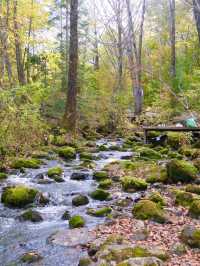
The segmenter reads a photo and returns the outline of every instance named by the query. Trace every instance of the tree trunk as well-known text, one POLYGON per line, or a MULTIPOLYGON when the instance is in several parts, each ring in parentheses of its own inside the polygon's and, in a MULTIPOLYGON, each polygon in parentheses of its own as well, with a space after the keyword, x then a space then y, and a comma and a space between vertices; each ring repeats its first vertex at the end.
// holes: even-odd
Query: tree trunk
POLYGON ((169 18, 170 26, 170 33, 171 51, 171 67, 170 71, 171 73, 171 77, 174 78, 176 77, 176 34, 175 17, 175 0, 169 0, 169 8, 170 14, 169 18))
POLYGON ((198 35, 199 43, 200 46, 200 0, 193 0, 193 8, 194 16, 196 24, 197 31, 198 35))
POLYGON ((123 54, 122 37, 123 32, 122 25, 122 11, 121 0, 118 0, 117 5, 117 19, 118 37, 118 45, 117 43, 118 49, 118 80, 117 89, 120 91, 123 87, 123 54))
POLYGON ((65 120, 66 126, 67 128, 70 132, 75 134, 76 130, 77 114, 77 79, 78 57, 78 0, 71 0, 70 7, 70 37, 69 58, 69 63, 68 80, 68 84, 67 99, 66 103, 65 120))
POLYGON ((22 51, 20 39, 19 32, 19 27, 17 19, 17 10, 18 4, 17 0, 14 0, 13 19, 14 24, 14 28, 15 46, 16 60, 17 66, 18 78, 19 82, 21 85, 25 85, 26 83, 24 68, 23 66, 22 51))
POLYGON ((133 25, 133 21, 130 3, 130 0, 126 0, 127 12, 128 16, 128 20, 129 36, 128 45, 129 61, 131 73, 132 83, 134 95, 135 107, 135 115, 140 115, 142 111, 143 103, 143 95, 144 97, 143 89, 141 83, 141 53, 142 49, 143 31, 144 20, 145 10, 145 0, 143 0, 143 4, 142 17, 140 27, 140 31, 139 49, 137 49, 136 37, 134 32, 133 25))

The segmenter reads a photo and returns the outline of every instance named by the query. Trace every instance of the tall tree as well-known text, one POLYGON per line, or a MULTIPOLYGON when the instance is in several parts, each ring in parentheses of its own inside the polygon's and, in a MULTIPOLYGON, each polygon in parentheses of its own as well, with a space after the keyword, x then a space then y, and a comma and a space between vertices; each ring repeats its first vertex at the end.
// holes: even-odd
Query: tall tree
POLYGON ((175 16, 175 0, 169 0, 169 8, 170 14, 169 18, 170 30, 170 34, 171 52, 171 68, 170 70, 172 78, 175 78, 176 76, 176 33, 175 16))
POLYGON ((196 24, 197 32, 198 32, 199 44, 200 46, 200 0, 193 0, 193 8, 194 16, 196 24))
POLYGON ((67 99, 66 103, 65 116, 64 116, 67 129, 72 133, 76 133, 77 112, 77 80, 78 58, 78 0, 71 0, 70 5, 70 39, 69 56, 69 60, 68 81, 67 99))
POLYGON ((130 0, 126 0, 127 11, 128 19, 128 28, 129 32, 128 37, 128 47, 129 61, 131 73, 132 84, 134 93, 135 107, 135 115, 140 115, 142 111, 143 103, 143 96, 144 94, 141 82, 142 67, 141 60, 142 55, 143 33, 144 21, 145 17, 146 5, 146 0, 142 0, 142 6, 141 19, 139 29, 140 29, 139 36, 139 43, 137 46, 137 41, 134 28, 133 17, 132 13, 131 8, 130 0))
POLYGON ((16 60, 17 66, 18 78, 19 82, 21 85, 25 85, 26 83, 24 68, 22 54, 22 50, 19 31, 19 26, 17 14, 18 2, 17 0, 14 0, 13 7, 13 17, 14 29, 15 47, 16 60))

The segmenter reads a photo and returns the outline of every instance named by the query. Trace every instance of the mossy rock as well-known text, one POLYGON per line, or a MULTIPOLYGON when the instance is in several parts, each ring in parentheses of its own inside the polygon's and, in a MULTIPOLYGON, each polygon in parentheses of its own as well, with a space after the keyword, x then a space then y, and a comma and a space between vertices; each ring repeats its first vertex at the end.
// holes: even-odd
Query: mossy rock
POLYGON ((30 221, 34 223, 40 222, 44 220, 43 219, 40 213, 36 211, 32 210, 28 210, 26 211, 18 217, 20 221, 30 221))
POLYGON ((192 248, 200 248, 200 229, 197 228, 193 226, 185 226, 182 231, 180 237, 183 242, 188 245, 192 248))
POLYGON ((110 179, 106 179, 102 181, 100 181, 98 188, 103 189, 109 189, 112 185, 112 180, 110 179))
POLYGON ((179 150, 180 154, 181 154, 187 157, 192 158, 194 159, 198 157, 197 149, 193 149, 189 146, 182 146, 179 150))
POLYGON ((85 160, 91 160, 95 159, 95 156, 93 154, 85 152, 81 152, 83 153, 80 153, 80 159, 85 160))
POLYGON ((160 223, 164 223, 166 220, 164 211, 161 209, 159 205, 152 201, 148 200, 140 200, 139 202, 135 204, 132 211, 133 215, 136 219, 146 220, 150 219, 160 223))
POLYGON ((71 229, 74 228, 79 228, 84 227, 85 223, 85 221, 82 216, 78 215, 74 215, 76 216, 72 216, 69 221, 69 226, 71 229))
POLYGON ((0 180, 3 180, 7 179, 8 175, 5 173, 1 173, 0 171, 0 180))
POLYGON ((180 154, 180 153, 172 151, 170 151, 170 153, 169 151, 167 155, 169 159, 179 159, 179 160, 183 159, 183 155, 180 154))
POLYGON ((31 154, 32 158, 37 159, 47 159, 47 160, 51 158, 50 154, 48 152, 44 151, 35 151, 31 154))
POLYGON ((164 199, 160 193, 158 192, 152 192, 148 198, 150 200, 156 203, 161 207, 165 206, 166 204, 165 200, 164 199))
POLYGON ((106 200, 110 200, 111 198, 111 197, 110 193, 102 189, 98 189, 90 193, 91 198, 93 198, 93 199, 102 201, 106 200))
POLYGON ((139 258, 131 258, 120 263, 115 266, 159 266, 163 265, 162 261, 159 259, 155 257, 141 257, 143 258, 137 257, 139 258))
POLYGON ((87 196, 81 195, 79 195, 75 197, 72 199, 72 204, 75 206, 80 206, 87 205, 89 202, 89 200, 87 196))
POLYGON ((102 145, 98 146, 98 151, 108 151, 110 149, 105 145, 102 145))
POLYGON ((139 153, 141 158, 151 160, 158 160, 162 159, 162 155, 158 152, 153 149, 152 149, 148 147, 142 147, 138 149, 135 151, 139 153))
POLYGON ((65 211, 63 215, 62 216, 62 220, 68 220, 72 217, 71 216, 69 211, 65 211))
POLYGON ((84 160, 80 165, 81 169, 82 168, 94 169, 96 167, 96 163, 94 161, 88 160, 84 160))
POLYGON ((182 145, 187 143, 188 145, 190 142, 190 140, 187 135, 183 133, 170 132, 166 135, 168 136, 167 140, 167 144, 173 148, 176 149, 180 148, 182 145))
POLYGON ((89 266, 93 263, 91 259, 88 257, 84 257, 86 258, 81 258, 79 262, 78 266, 89 266))
POLYGON ((20 260, 24 263, 30 264, 33 263, 40 261, 42 258, 43 257, 39 254, 33 251, 34 252, 29 252, 24 254, 21 258, 20 260))
POLYGON ((155 166, 151 171, 146 179, 146 182, 151 184, 156 183, 167 183, 168 179, 167 173, 166 169, 161 168, 157 166, 155 166))
POLYGON ((148 184, 142 179, 134 177, 132 177, 126 176, 121 179, 121 181, 122 187, 124 191, 128 192, 132 192, 140 190, 146 190, 148 186, 148 184))
POLYGON ((17 186, 15 187, 7 187, 3 192, 1 198, 2 203, 3 203, 8 206, 21 208, 27 205, 28 204, 33 203, 38 192, 36 189, 29 188, 24 186, 17 186))
POLYGON ((200 197, 199 199, 193 200, 193 201, 190 206, 189 210, 189 214, 194 218, 195 218, 199 219, 200 217, 200 197))
POLYGON ((129 161, 127 160, 128 161, 123 161, 120 163, 123 169, 132 171, 136 170, 139 166, 140 168, 140 163, 136 162, 129 161))
POLYGON ((108 173, 105 171, 97 171, 99 172, 94 172, 93 177, 95 180, 99 181, 103 180, 108 179, 108 173))
POLYGON ((167 172, 169 180, 174 183, 181 182, 187 183, 192 181, 196 179, 197 177, 198 171, 196 167, 191 163, 183 160, 171 160, 167 165, 167 172))
POLYGON ((105 208, 97 209, 97 210, 90 208, 87 210, 87 214, 88 214, 92 216, 99 217, 104 217, 108 215, 112 212, 112 208, 108 207, 103 207, 105 208))
POLYGON ((190 184, 188 184, 185 189, 186 192, 194 193, 195 194, 200 195, 200 185, 190 184))
POLYGON ((62 168, 60 167, 56 167, 49 169, 47 173, 48 177, 52 178, 56 176, 61 176, 63 172, 62 168))
POLYGON ((187 207, 191 205, 194 199, 194 195, 191 193, 179 190, 178 189, 175 193, 176 195, 175 202, 177 205, 181 205, 182 206, 187 207))
POLYGON ((12 164, 12 168, 17 169, 29 168, 34 169, 38 169, 40 167, 41 161, 38 159, 28 159, 23 158, 15 160, 12 164))
POLYGON ((77 158, 76 157, 76 150, 72 147, 66 146, 68 147, 62 147, 57 150, 58 153, 60 157, 61 157, 68 160, 73 159, 77 158))
POLYGON ((193 161, 194 166, 198 169, 199 173, 200 171, 200 158, 193 161))

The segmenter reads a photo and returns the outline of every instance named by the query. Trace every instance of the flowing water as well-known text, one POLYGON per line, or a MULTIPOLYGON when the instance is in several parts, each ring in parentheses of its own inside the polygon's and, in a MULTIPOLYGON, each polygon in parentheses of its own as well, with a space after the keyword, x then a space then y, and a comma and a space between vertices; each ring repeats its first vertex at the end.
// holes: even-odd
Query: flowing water
MULTIPOLYGON (((107 164, 113 161, 118 160, 127 155, 131 155, 130 151, 125 152, 113 151, 107 151, 98 153, 101 159, 95 161, 97 167, 93 170, 85 170, 88 174, 88 179, 83 181, 74 181, 70 179, 71 174, 77 171, 78 167, 81 163, 78 154, 76 160, 67 163, 62 160, 46 160, 40 169, 34 170, 30 169, 23 173, 16 172, 10 175, 6 181, 0 184, 0 193, 2 192, 2 188, 9 185, 22 184, 36 188, 50 198, 50 202, 47 206, 34 208, 42 214, 43 221, 39 223, 24 222, 20 222, 16 217, 23 213, 25 209, 14 209, 8 208, 0 203, 0 266, 22 265, 19 260, 20 256, 29 251, 35 251, 42 255, 44 259, 34 265, 61 266, 77 266, 80 258, 83 254, 82 249, 66 247, 59 245, 54 245, 48 241, 49 237, 56 232, 60 230, 69 228, 68 221, 63 221, 61 218, 65 211, 69 211, 71 215, 79 214, 83 216, 86 222, 86 227, 92 228, 106 221, 105 218, 97 218, 87 215, 86 211, 88 207, 96 208, 110 203, 96 201, 91 199, 89 205, 78 207, 73 207, 71 202, 74 195, 79 194, 83 194, 87 195, 97 187, 97 182, 91 178, 94 170, 101 170, 107 164), (38 174, 45 173, 54 166, 61 166, 65 172, 63 176, 65 183, 37 184, 36 179, 38 174)), ((102 139, 95 144, 99 145, 106 144, 108 147, 114 145, 121 146, 124 142, 120 140, 113 142, 108 140, 102 139)), ((112 195, 116 199, 120 195, 112 195)), ((126 194, 120 196, 126 197, 126 194)))

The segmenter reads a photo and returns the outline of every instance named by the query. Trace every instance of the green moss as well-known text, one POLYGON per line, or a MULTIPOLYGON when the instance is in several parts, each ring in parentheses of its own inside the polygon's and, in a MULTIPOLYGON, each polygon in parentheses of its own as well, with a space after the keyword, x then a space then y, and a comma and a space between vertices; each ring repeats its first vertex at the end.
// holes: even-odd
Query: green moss
POLYGON ((148 147, 142 147, 138 149, 135 151, 139 153, 141 158, 153 160, 157 160, 162 159, 162 155, 158 152, 153 149, 152 149, 148 147))
POLYGON ((29 221, 34 222, 34 223, 43 221, 43 220, 39 212, 31 210, 27 210, 29 211, 25 211, 22 215, 20 215, 19 219, 23 221, 29 221))
POLYGON ((22 158, 17 160, 16 160, 12 163, 12 167, 16 169, 28 168, 37 169, 40 167, 41 161, 37 159, 28 159, 22 158))
POLYGON ((8 179, 6 178, 8 177, 6 173, 1 173, 0 171, 0 180, 8 179))
POLYGON ((55 177, 56 176, 61 176, 63 171, 61 167, 56 167, 49 169, 47 173, 47 175, 51 178, 55 177))
POLYGON ((99 184, 98 188, 105 189, 109 189, 112 185, 112 180, 110 179, 106 179, 102 181, 99 183, 99 184))
POLYGON ((76 152, 74 148, 72 147, 71 147, 65 146, 67 147, 62 147, 57 150, 60 157, 64 158, 65 159, 75 159, 76 157, 76 152))
POLYGON ((171 159, 177 159, 181 160, 183 157, 180 153, 172 151, 171 150, 168 154, 168 158, 171 159))
POLYGON ((73 216, 70 218, 69 223, 70 228, 79 228, 84 227, 85 223, 85 222, 82 216, 76 215, 74 216, 73 216))
POLYGON ((83 153, 80 153, 80 157, 82 160, 86 160, 84 159, 89 160, 93 160, 95 158, 93 154, 85 152, 81 152, 83 153))
POLYGON ((188 138, 186 134, 182 133, 170 132, 168 134, 168 138, 167 142, 169 146, 170 145, 172 148, 177 149, 183 144, 181 143, 190 143, 190 139, 188 138))
POLYGON ((29 264, 37 262, 42 259, 42 256, 34 252, 30 252, 25 254, 21 257, 21 261, 24 263, 28 263, 29 264))
POLYGON ((188 245, 192 248, 200 248, 200 229, 197 228, 192 226, 185 226, 181 233, 180 237, 183 242, 188 245))
POLYGON ((171 160, 167 165, 167 173, 170 180, 175 183, 180 182, 190 182, 194 180, 197 177, 198 171, 194 165, 186 161, 180 160, 171 160))
POLYGON ((137 219, 146 220, 151 219, 157 222, 161 223, 165 222, 165 217, 164 212, 156 203, 149 200, 142 200, 135 204, 132 212, 134 217, 137 219))
POLYGON ((179 152, 183 155, 187 157, 194 158, 195 158, 197 154, 197 150, 195 149, 193 149, 189 146, 182 146, 179 150, 179 152))
POLYGON ((79 262, 78 266, 88 266, 92 264, 92 262, 90 258, 88 257, 84 258, 81 258, 79 262))
POLYGON ((190 206, 189 212, 191 216, 198 219, 199 217, 200 219, 200 199, 197 199, 193 201, 190 206))
POLYGON ((16 187, 9 187, 4 190, 1 197, 1 201, 6 205, 13 207, 18 207, 20 208, 25 206, 28 204, 33 203, 37 193, 39 192, 35 189, 30 188, 22 186, 18 186, 16 187))
POLYGON ((168 179, 167 173, 166 170, 159 167, 155 166, 151 171, 149 175, 146 179, 146 182, 151 184, 156 183, 166 183, 168 179))
POLYGON ((111 198, 111 197, 110 193, 106 191, 101 189, 96 189, 98 190, 93 191, 90 195, 93 199, 102 201, 106 200, 110 200, 111 198))
POLYGON ((192 193, 187 192, 178 190, 177 192, 176 190, 176 194, 175 203, 178 205, 180 205, 185 207, 190 206, 194 199, 194 197, 192 193))
POLYGON ((150 200, 156 203, 161 207, 165 206, 166 204, 165 200, 164 199, 159 192, 154 192, 150 194, 149 199, 150 200))
POLYGON ((199 172, 200 170, 200 159, 197 159, 193 161, 194 165, 198 170, 199 172))
POLYGON ((75 206, 81 206, 86 205, 90 202, 89 201, 88 197, 87 197, 83 195, 79 195, 77 196, 72 199, 72 204, 75 206))
POLYGON ((139 190, 143 190, 147 189, 148 184, 142 179, 133 177, 129 177, 125 176, 127 177, 123 177, 121 180, 122 187, 124 191, 131 192, 139 190))
POLYGON ((188 184, 185 189, 186 191, 187 192, 188 192, 200 195, 200 185, 188 184))
POLYGON ((105 207, 97 210, 89 208, 87 211, 87 215, 88 214, 92 216, 98 217, 102 217, 106 216, 112 212, 112 208, 108 207, 105 207))
POLYGON ((121 164, 122 168, 126 170, 130 170, 133 171, 137 169, 140 164, 137 162, 133 162, 126 160, 128 161, 122 161, 121 164))
POLYGON ((99 172, 94 172, 93 177, 95 180, 99 181, 103 180, 108 179, 108 173, 105 171, 97 171, 99 172))
POLYGON ((98 148, 99 151, 108 151, 110 149, 108 147, 104 145, 100 145, 98 148))

